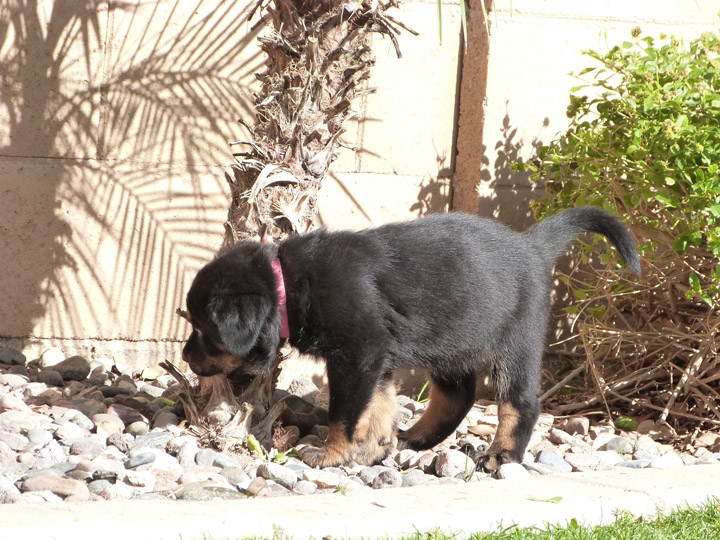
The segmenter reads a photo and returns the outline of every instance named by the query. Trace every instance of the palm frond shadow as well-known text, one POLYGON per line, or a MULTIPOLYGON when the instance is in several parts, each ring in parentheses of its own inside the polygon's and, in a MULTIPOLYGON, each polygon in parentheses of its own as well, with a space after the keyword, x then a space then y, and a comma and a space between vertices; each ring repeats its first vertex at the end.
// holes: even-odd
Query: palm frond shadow
MULTIPOLYGON (((249 85, 263 62, 242 6, 231 0, 195 3, 175 0, 171 2, 113 3, 103 12, 95 1, 68 6, 58 1, 48 14, 30 3, 0 9, 0 63, 10 67, 1 71, 3 85, 13 90, 0 96, 0 106, 10 112, 9 134, 0 140, 0 155, 64 158, 46 176, 36 209, 47 222, 46 231, 54 235, 55 253, 46 257, 47 268, 7 287, 24 290, 27 310, 9 330, 0 327, 0 335, 51 337, 88 337, 102 339, 180 339, 186 323, 174 314, 196 269, 210 258, 221 242, 228 201, 222 166, 231 162, 228 141, 239 138, 238 118, 254 115, 249 85), (42 61, 42 52, 54 51, 44 67, 33 70, 44 77, 33 82, 22 74, 28 65, 42 61), (29 114, 27 101, 34 99, 34 114, 29 114), (42 47, 32 43, 42 35, 42 47)), ((20 228, 20 222, 10 222, 10 227, 20 228)))

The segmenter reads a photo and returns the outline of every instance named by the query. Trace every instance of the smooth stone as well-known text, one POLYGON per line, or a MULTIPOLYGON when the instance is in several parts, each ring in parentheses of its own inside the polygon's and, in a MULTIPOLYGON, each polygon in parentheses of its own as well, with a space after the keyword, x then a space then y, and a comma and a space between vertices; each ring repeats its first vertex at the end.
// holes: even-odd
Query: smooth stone
POLYGON ((270 485, 267 480, 261 477, 254 478, 246 489, 246 495, 250 497, 264 497, 270 495, 270 485))
POLYGON ((131 423, 125 428, 125 432, 135 437, 141 436, 147 434, 149 431, 149 426, 147 422, 140 420, 131 423))
POLYGON ((229 500, 244 499, 245 496, 236 490, 231 488, 215 486, 194 486, 191 485, 182 487, 176 494, 177 499, 188 501, 202 501, 229 500))
POLYGON ((305 469, 302 474, 302 479, 314 483, 320 488, 334 488, 339 486, 343 477, 337 473, 325 470, 311 469, 305 469))
POLYGON ((614 467, 621 467, 635 469, 640 469, 645 468, 649 466, 651 462, 648 460, 634 460, 630 461, 617 462, 614 467))
POLYGON ((0 363, 12 365, 25 365, 27 361, 26 356, 21 352, 13 348, 9 347, 0 347, 0 363))
POLYGON ((48 416, 35 412, 30 412, 10 410, 0 413, 0 430, 10 433, 26 433, 31 429, 43 426, 48 426, 53 422, 48 416))
POLYGON ((416 458, 419 452, 409 449, 402 449, 396 454, 394 458, 396 463, 401 469, 405 469, 409 467, 410 462, 416 458))
POLYGON ((522 478, 529 477, 530 475, 529 471, 520 463, 503 463, 499 468, 497 472, 497 477, 500 479, 507 479, 522 478))
POLYGON ((93 494, 98 495, 113 484, 110 481, 105 479, 99 479, 97 480, 93 480, 88 483, 88 487, 89 491, 93 494))
POLYGON ((26 479, 23 483, 21 488, 23 492, 34 491, 49 491, 63 498, 72 496, 86 500, 89 498, 89 491, 87 485, 83 482, 76 480, 65 478, 52 474, 43 474, 26 479))
MULTIPOLYGON (((523 466, 532 473, 536 473, 539 475, 548 475, 557 474, 563 471, 551 465, 546 464, 537 462, 523 462, 523 466)), ((572 470, 572 467, 568 465, 567 465, 570 470, 572 470)))
POLYGON ((294 492, 304 495, 310 495, 316 492, 318 488, 318 486, 312 482, 304 480, 299 480, 295 485, 293 489, 294 492))
POLYGON ((650 463, 649 468, 658 469, 667 469, 676 468, 684 466, 684 462, 680 456, 674 452, 670 451, 659 457, 655 459, 650 463))
POLYGON ((65 360, 65 356, 61 349, 57 347, 52 347, 42 352, 39 364, 42 369, 46 368, 51 367, 65 360))
POLYGON ((125 424, 117 415, 109 413, 99 413, 92 416, 92 420, 98 433, 102 433, 106 436, 122 433, 125 429, 125 424))
POLYGON ((11 504, 19 502, 21 499, 21 491, 16 487, 11 479, 4 476, 0 476, 0 504, 11 504))
POLYGON ((634 445, 633 456, 634 459, 648 459, 651 461, 660 456, 658 444, 650 437, 646 435, 640 435, 634 445))
POLYGON ((135 442, 135 438, 131 435, 127 433, 115 433, 107 436, 107 445, 111 445, 115 447, 122 452, 125 453, 129 452, 133 447, 135 442))
POLYGON ((105 500, 124 500, 131 499, 136 491, 130 485, 120 482, 112 484, 98 494, 105 500))
POLYGON ((561 472, 572 472, 572 466, 561 457, 554 452, 546 450, 541 450, 536 457, 536 462, 545 465, 550 466, 561 472))
POLYGON ((365 485, 371 485, 374 480, 381 472, 385 470, 390 470, 385 467, 375 465, 375 466, 365 468, 360 471, 358 476, 362 480, 365 485))
POLYGON ((37 373, 36 382, 41 382, 47 384, 48 386, 61 387, 65 384, 61 374, 59 372, 52 370, 43 370, 37 373))
POLYGON ((116 397, 120 395, 132 395, 136 392, 132 389, 129 389, 125 387, 113 386, 104 386, 100 388, 100 392, 106 397, 116 397))
POLYGON ((180 423, 180 419, 176 414, 169 410, 161 409, 153 416, 151 423, 153 428, 165 428, 169 425, 177 425, 180 423))
POLYGON ((172 433, 165 431, 155 431, 136 437, 135 441, 134 448, 149 447, 164 449, 169 441, 175 437, 172 433))
POLYGON ((12 410, 28 412, 32 412, 32 410, 29 406, 25 404, 23 400, 13 395, 5 394, 0 396, 0 413, 8 410, 12 410))
POLYGON ((105 444, 101 443, 99 440, 87 438, 88 439, 83 439, 73 442, 70 448, 70 455, 76 455, 85 457, 91 459, 93 459, 101 454, 105 448, 105 444))
POLYGON ((224 477, 228 482, 231 485, 235 487, 246 486, 251 480, 250 476, 244 471, 240 468, 236 467, 227 467, 221 470, 220 475, 224 477))
POLYGON ((7 373, 25 376, 29 376, 27 366, 23 365, 12 365, 8 368, 7 373))
POLYGON ((257 476, 270 480, 272 480, 289 489, 292 489, 299 479, 296 473, 290 469, 278 464, 270 462, 261 464, 257 470, 257 476))
POLYGON ((624 461, 623 457, 615 450, 599 450, 594 453, 599 459, 601 465, 613 466, 624 461))
POLYGON ((401 472, 402 487, 410 487, 424 484, 429 481, 430 477, 418 469, 411 469, 402 474, 401 472))
POLYGON ((82 439, 90 435, 90 431, 72 422, 66 422, 55 431, 55 436, 59 441, 68 446, 77 440, 82 439))
POLYGON ((82 356, 77 355, 66 359, 58 363, 53 366, 55 371, 59 372, 65 381, 82 381, 86 379, 90 373, 91 370, 89 362, 82 356))
POLYGON ((6 385, 13 389, 25 386, 29 383, 29 378, 24 375, 9 373, 0 374, 0 386, 6 385))
POLYGON ((53 433, 45 429, 39 428, 33 428, 27 432, 27 437, 30 443, 38 445, 43 445, 47 443, 53 439, 53 433))
POLYGON ((389 469, 381 472, 378 475, 372 482, 372 489, 378 489, 393 488, 402 486, 402 474, 398 471, 389 469))
POLYGON ((495 434, 497 429, 496 426, 485 424, 479 424, 475 425, 468 426, 468 431, 473 434, 479 437, 484 437, 489 436, 495 434))
POLYGON ((149 464, 155 461, 156 457, 154 453, 150 452, 142 452, 128 458, 124 463, 127 469, 133 469, 145 465, 149 464))
POLYGON ((444 477, 454 478, 461 474, 467 477, 475 470, 475 463, 464 453, 457 450, 444 450, 439 452, 435 464, 435 471, 439 477, 444 477))
POLYGON ((597 449, 603 451, 614 451, 620 454, 632 454, 634 450, 634 446, 632 442, 628 439, 620 436, 616 436, 609 440, 604 444, 597 449))
POLYGON ((564 431, 571 435, 576 435, 584 436, 588 434, 590 426, 590 422, 589 418, 585 417, 571 417, 567 422, 564 428, 564 431))

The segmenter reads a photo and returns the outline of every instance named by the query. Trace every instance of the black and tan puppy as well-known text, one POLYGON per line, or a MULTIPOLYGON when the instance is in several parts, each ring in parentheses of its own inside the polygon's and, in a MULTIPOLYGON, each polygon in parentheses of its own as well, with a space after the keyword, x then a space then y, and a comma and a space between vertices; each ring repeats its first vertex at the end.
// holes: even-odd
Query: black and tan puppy
POLYGON ((556 258, 577 234, 588 231, 603 234, 614 244, 629 267, 640 275, 640 263, 631 234, 614 216, 593 207, 574 208, 537 224, 524 233, 517 233, 493 221, 462 214, 439 215, 358 232, 330 232, 322 230, 289 238, 277 246, 246 242, 224 249, 197 274, 186 299, 193 328, 182 355, 199 376, 234 372, 259 373, 272 367, 280 343, 285 309, 290 345, 326 361, 330 395, 329 411, 330 431, 324 449, 306 448, 300 455, 311 465, 328 466, 352 462, 371 464, 385 457, 394 439, 395 396, 390 373, 401 366, 426 367, 432 381, 429 406, 419 422, 399 435, 399 445, 416 449, 431 448, 452 433, 474 403, 477 368, 489 362, 499 408, 499 423, 495 439, 479 465, 494 471, 503 462, 520 462, 539 413, 538 391, 551 292, 551 271, 556 258))

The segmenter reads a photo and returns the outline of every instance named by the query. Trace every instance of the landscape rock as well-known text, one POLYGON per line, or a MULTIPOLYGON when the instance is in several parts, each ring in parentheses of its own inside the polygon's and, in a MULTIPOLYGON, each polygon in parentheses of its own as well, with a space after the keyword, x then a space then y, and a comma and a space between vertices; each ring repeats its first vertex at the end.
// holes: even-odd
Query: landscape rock
POLYGON ((510 479, 530 477, 530 474, 526 468, 522 464, 516 463, 503 463, 499 468, 497 472, 497 477, 500 479, 510 479))
POLYGON ((52 474, 42 474, 25 479, 20 490, 24 492, 43 491, 49 491, 63 498, 73 496, 78 500, 87 500, 90 494, 86 484, 84 482, 62 477, 52 474))
POLYGON ((25 365, 27 361, 26 356, 21 352, 13 348, 9 347, 0 347, 0 363, 4 364, 13 365, 25 365))
POLYGON ((87 378, 91 371, 89 362, 84 357, 76 355, 53 365, 54 370, 58 372, 65 381, 82 381, 87 378))
POLYGON ((445 477, 454 478, 461 474, 468 477, 475 468, 475 465, 469 457, 463 453, 457 450, 445 450, 438 453, 437 459, 435 463, 435 471, 439 477, 445 477))

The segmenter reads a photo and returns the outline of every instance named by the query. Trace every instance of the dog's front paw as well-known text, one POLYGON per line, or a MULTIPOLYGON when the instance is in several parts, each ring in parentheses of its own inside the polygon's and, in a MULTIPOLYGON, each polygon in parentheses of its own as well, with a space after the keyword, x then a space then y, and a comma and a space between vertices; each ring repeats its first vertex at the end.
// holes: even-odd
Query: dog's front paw
POLYGON ((305 446, 298 449, 298 455, 302 461, 311 467, 318 467, 320 468, 333 466, 346 465, 350 463, 351 459, 347 456, 342 455, 337 452, 326 448, 323 449, 311 446, 305 446))
POLYGON ((477 469, 483 472, 492 473, 496 473, 502 464, 514 462, 510 455, 509 451, 501 449, 495 450, 491 447, 486 453, 479 457, 477 461, 477 469))
POLYGON ((393 449, 397 447, 397 438, 393 436, 387 439, 383 439, 379 441, 375 440, 358 441, 355 446, 353 458, 355 462, 361 465, 371 466, 381 462, 390 455, 393 449))

